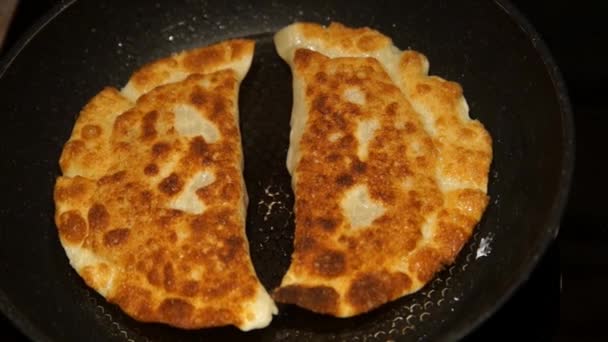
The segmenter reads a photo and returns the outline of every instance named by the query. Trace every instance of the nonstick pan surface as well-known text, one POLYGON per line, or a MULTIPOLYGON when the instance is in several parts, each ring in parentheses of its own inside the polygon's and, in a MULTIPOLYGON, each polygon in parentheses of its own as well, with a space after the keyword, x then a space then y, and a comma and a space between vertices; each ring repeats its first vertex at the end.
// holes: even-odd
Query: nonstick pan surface
POLYGON ((462 337, 491 315, 525 279, 556 234, 571 175, 573 159, 573 134, 572 119, 563 81, 547 50, 535 31, 507 1, 317 1, 297 2, 259 1, 254 5, 243 2, 110 0, 106 1, 63 1, 28 33, 6 57, 0 69, 0 152, 2 167, 0 206, 0 308, 27 336, 40 341, 113 341, 302 340, 452 340, 462 337), (287 65, 275 54, 272 33, 294 21, 341 22, 350 26, 370 26, 393 38, 395 45, 424 52, 431 62, 431 73, 462 84, 473 116, 481 121, 493 136, 494 159, 490 173, 489 192, 491 202, 471 241, 464 247, 455 264, 442 272, 423 290, 351 320, 313 314, 292 306, 280 306, 280 313, 268 328, 244 333, 232 327, 186 331, 162 325, 137 323, 87 287, 71 267, 59 242, 53 219, 52 185, 59 174, 58 158, 80 108, 105 85, 123 86, 134 69, 149 61, 182 50, 236 37, 249 37, 257 40, 253 65, 240 91, 241 126, 245 159, 245 179, 250 198, 247 230, 253 261, 262 283, 270 290, 277 286, 289 263, 293 236, 293 195, 285 166, 291 106, 291 76, 287 65))

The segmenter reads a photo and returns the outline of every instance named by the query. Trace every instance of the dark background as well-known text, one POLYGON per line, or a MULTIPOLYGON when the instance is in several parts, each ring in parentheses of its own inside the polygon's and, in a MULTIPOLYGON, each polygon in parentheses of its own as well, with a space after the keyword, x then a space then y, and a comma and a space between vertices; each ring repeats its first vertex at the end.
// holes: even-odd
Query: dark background
MULTIPOLYGON (((603 177, 606 151, 605 130, 608 126, 608 103, 603 92, 608 81, 608 53, 603 45, 608 43, 608 30, 605 23, 608 12, 608 1, 532 1, 518 0, 514 2, 537 29, 551 50, 565 77, 573 107, 576 130, 576 164, 570 198, 563 218, 559 236, 531 276, 530 280, 488 321, 469 337, 467 341, 491 341, 520 339, 536 341, 608 341, 608 295, 608 209, 604 195, 608 192, 607 180, 603 177)), ((56 0, 21 0, 19 4, 0 55, 7 51, 32 24, 55 4, 56 0)), ((25 340, 6 318, 0 316, 0 341, 25 340)))

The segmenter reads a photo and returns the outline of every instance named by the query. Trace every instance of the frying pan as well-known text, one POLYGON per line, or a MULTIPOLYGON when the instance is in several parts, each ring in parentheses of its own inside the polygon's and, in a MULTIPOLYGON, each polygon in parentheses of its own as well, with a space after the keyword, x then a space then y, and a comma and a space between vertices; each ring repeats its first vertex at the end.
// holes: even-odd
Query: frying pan
POLYGON ((573 159, 573 124, 565 87, 557 68, 537 33, 508 1, 367 1, 363 0, 290 2, 260 1, 254 5, 243 2, 112 0, 104 1, 63 1, 33 27, 6 57, 0 70, 0 151, 2 156, 0 254, 0 309, 33 340, 82 341, 185 341, 223 339, 280 340, 452 340, 461 338, 490 316, 525 279, 555 236, 571 178, 573 159), (234 37, 249 37, 258 40, 252 68, 241 88, 240 103, 245 165, 245 177, 250 199, 247 227, 253 262, 264 286, 271 289, 277 286, 288 265, 293 240, 293 197, 285 165, 291 105, 291 77, 288 67, 277 57, 271 40, 273 32, 294 21, 341 22, 351 26, 371 26, 392 37, 397 46, 425 52, 431 63, 431 73, 462 84, 474 118, 479 118, 493 136, 494 160, 490 171, 489 194, 492 200, 471 241, 464 247, 454 265, 444 270, 423 290, 356 318, 340 319, 316 315, 292 306, 280 306, 280 314, 267 329, 243 333, 232 327, 185 331, 162 325, 137 323, 87 287, 70 266, 60 245, 53 221, 52 188, 59 171, 57 161, 77 114, 86 101, 106 85, 122 86, 136 66, 174 52, 234 37), (270 194, 281 202, 264 220, 270 194))

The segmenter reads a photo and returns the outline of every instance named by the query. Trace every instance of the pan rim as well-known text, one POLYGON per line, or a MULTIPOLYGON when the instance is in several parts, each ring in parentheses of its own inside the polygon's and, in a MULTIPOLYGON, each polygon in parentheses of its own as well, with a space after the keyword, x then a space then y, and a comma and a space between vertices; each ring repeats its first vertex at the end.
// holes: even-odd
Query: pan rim
MULTIPOLYGON (((0 80, 3 78, 6 72, 21 52, 38 33, 49 23, 66 9, 78 0, 61 0, 56 4, 46 13, 33 23, 34 24, 21 35, 13 46, 6 52, 5 56, 0 59, 0 80)), ((53 340, 38 327, 25 317, 22 311, 17 308, 10 300, 2 288, 0 288, 0 313, 5 317, 22 333, 30 339, 34 341, 51 341, 53 340)))
POLYGON ((559 232, 561 219, 569 196, 574 168, 575 156, 575 133, 572 107, 565 81, 557 64, 547 45, 538 32, 521 11, 509 0, 494 0, 495 4, 511 18, 519 28, 528 38, 541 59, 551 80, 561 113, 562 129, 562 155, 561 174, 558 182, 559 188, 548 213, 548 219, 544 227, 544 238, 538 240, 535 252, 530 260, 524 264, 516 279, 496 302, 491 304, 476 318, 465 326, 460 326, 445 334, 441 339, 446 341, 459 340, 476 330, 502 307, 529 278, 532 272, 536 268, 541 257, 545 254, 549 247, 555 240, 559 232))
MULTIPOLYGON (((471 321, 459 324, 437 337, 441 340, 459 340, 477 329, 500 308, 506 303, 529 277, 532 271, 537 267, 539 259, 543 256, 558 234, 560 222, 569 196, 575 160, 575 129, 572 108, 564 78, 548 47, 538 32, 518 8, 509 0, 493 0, 494 4, 507 14, 531 42, 542 61, 551 80, 561 113, 562 129, 561 139, 563 145, 561 171, 559 182, 559 188, 548 213, 548 218, 542 233, 545 237, 537 242, 534 254, 522 267, 518 275, 496 302, 487 305, 478 316, 471 321)), ((0 80, 21 52, 40 31, 66 9, 78 0, 61 0, 45 14, 34 23, 29 29, 25 31, 0 61, 0 80)), ((24 334, 29 338, 36 341, 52 341, 50 337, 33 324, 9 299, 5 292, 0 287, 0 312, 24 334)))

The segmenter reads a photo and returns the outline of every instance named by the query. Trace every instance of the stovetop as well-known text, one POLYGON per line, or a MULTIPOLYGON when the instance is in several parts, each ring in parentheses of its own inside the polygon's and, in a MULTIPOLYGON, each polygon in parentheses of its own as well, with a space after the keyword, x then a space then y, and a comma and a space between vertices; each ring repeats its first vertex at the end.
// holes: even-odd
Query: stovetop
MULTIPOLYGON (((561 341, 592 341, 608 339, 608 334, 603 331, 603 323, 608 323, 608 316, 605 312, 607 301, 604 293, 608 285, 608 211, 599 195, 608 192, 608 183, 595 175, 601 173, 604 162, 602 148, 608 146, 604 141, 602 129, 608 126, 608 105, 601 93, 608 78, 608 70, 605 66, 608 55, 597 47, 608 42, 608 33, 603 24, 605 13, 608 13, 608 2, 544 1, 518 1, 514 2, 526 15, 545 40, 561 68, 568 86, 573 106, 576 126, 576 165, 569 203, 565 212, 559 235, 528 280, 501 309, 466 340, 471 341, 489 341, 522 339, 536 341, 554 340, 561 341)), ((7 50, 31 24, 53 6, 56 0, 22 0, 19 4, 0 54, 7 50)), ((26 339, 6 318, 0 315, 0 339, 5 341, 26 339)))

